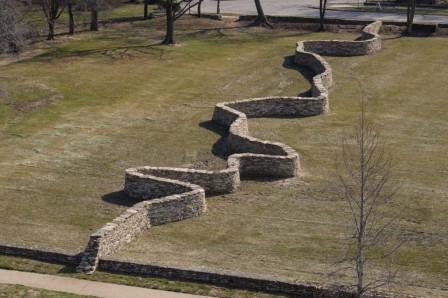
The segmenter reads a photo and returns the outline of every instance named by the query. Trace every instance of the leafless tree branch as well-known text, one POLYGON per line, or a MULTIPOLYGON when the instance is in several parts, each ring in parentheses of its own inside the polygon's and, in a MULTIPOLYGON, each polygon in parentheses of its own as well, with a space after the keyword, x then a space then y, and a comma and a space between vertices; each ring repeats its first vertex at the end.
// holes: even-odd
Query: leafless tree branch
POLYGON ((382 286, 390 281, 389 277, 365 282, 365 267, 373 259, 378 258, 382 259, 392 256, 400 246, 398 245, 387 251, 378 248, 390 240, 392 236, 387 233, 395 219, 379 220, 381 208, 395 198, 397 191, 397 185, 392 182, 392 157, 387 151, 381 135, 381 129, 367 117, 366 102, 361 100, 360 113, 357 126, 353 130, 351 135, 343 137, 341 143, 342 151, 341 158, 336 161, 336 173, 340 188, 340 193, 347 201, 355 234, 356 244, 356 251, 343 257, 337 265, 352 263, 354 266, 346 266, 336 269, 333 273, 353 267, 357 276, 357 296, 362 297, 366 292, 382 286), (370 249, 376 249, 381 252, 370 253, 370 249))

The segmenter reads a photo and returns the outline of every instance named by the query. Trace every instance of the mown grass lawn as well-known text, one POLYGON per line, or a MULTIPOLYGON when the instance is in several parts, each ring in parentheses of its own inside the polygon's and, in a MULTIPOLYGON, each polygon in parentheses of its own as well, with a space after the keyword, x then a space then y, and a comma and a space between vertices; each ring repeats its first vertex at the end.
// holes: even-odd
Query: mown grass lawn
POLYGON ((47 290, 39 289, 18 285, 0 284, 0 297, 14 297, 18 298, 20 297, 27 298, 31 297, 46 298, 79 298, 88 297, 93 298, 93 296, 78 295, 74 294, 47 290))
MULTIPOLYGON (((0 255, 0 268, 15 270, 25 271, 83 279, 139 287, 156 289, 168 291, 188 293, 205 296, 229 298, 247 298, 251 297, 262 298, 287 297, 282 295, 257 292, 219 287, 200 283, 185 282, 165 279, 148 276, 141 276, 125 274, 115 274, 98 271, 91 275, 75 273, 75 266, 67 266, 48 263, 22 258, 0 255)), ((15 293, 14 291, 21 293, 31 293, 40 292, 30 288, 19 286, 0 285, 0 294, 7 293, 15 293)), ((14 296, 12 294, 5 297, 22 297, 18 295, 14 296)), ((33 297, 29 294, 23 297, 33 297)))
MULTIPOLYGON (((115 19, 130 17, 143 17, 144 8, 143 4, 133 4, 121 1, 112 1, 112 3, 106 8, 100 10, 98 17, 100 21, 105 21, 115 19)), ((34 5, 25 11, 27 21, 36 29, 42 30, 43 33, 48 29, 48 25, 45 19, 44 13, 40 5, 34 5)), ((84 10, 80 10, 75 7, 73 11, 74 17, 74 21, 76 25, 88 24, 90 21, 90 12, 88 9, 84 10)), ((59 27, 67 26, 69 18, 67 8, 64 8, 64 10, 56 21, 56 26, 59 27)), ((151 14, 156 10, 157 6, 155 5, 149 5, 149 13, 151 14)))
MULTIPOLYGON (((60 37, 39 56, 0 67, 0 215, 1 241, 37 245, 78 251, 84 248, 90 233, 121 213, 128 205, 121 193, 125 168, 139 165, 223 168, 226 162, 212 154, 212 148, 220 139, 209 122, 215 104, 224 101, 272 95, 296 95, 309 89, 309 72, 290 68, 290 60, 297 40, 357 38, 338 34, 242 28, 240 23, 226 23, 226 28, 216 30, 224 23, 207 20, 191 21, 188 17, 177 25, 178 46, 169 47, 157 46, 163 35, 163 20, 109 27, 97 33, 85 33, 71 37, 60 37)), ((230 195, 208 198, 208 212, 202 217, 150 229, 137 241, 119 251, 117 255, 136 259, 231 270, 324 282, 347 282, 347 276, 342 275, 331 278, 325 275, 346 250, 342 238, 347 232, 346 205, 331 191, 334 181, 333 159, 339 152, 341 134, 351 128, 356 121, 359 98, 368 99, 371 116, 383 125, 383 135, 393 153, 397 180, 403 185, 394 207, 386 213, 386 217, 397 216, 396 228, 408 239, 394 258, 402 273, 395 290, 426 296, 448 296, 446 260, 448 256, 447 201, 447 161, 446 157, 448 120, 446 56, 447 39, 429 38, 423 39, 385 37, 383 50, 372 57, 327 57, 334 71, 335 84, 330 93, 331 112, 323 116, 298 119, 255 119, 250 121, 251 133, 259 138, 283 142, 295 148, 301 155, 302 172, 299 178, 279 181, 244 181, 240 190, 230 195)), ((374 264, 373 273, 382 269, 378 264, 374 264)))

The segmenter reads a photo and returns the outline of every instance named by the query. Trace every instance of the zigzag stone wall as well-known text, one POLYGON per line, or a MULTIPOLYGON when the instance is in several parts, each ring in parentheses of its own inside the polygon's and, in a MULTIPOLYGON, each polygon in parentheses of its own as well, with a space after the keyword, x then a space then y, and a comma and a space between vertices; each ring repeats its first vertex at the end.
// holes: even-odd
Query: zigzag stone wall
POLYGON ((344 56, 358 56, 374 54, 381 49, 381 40, 379 37, 378 32, 382 24, 381 22, 375 22, 368 25, 363 29, 361 37, 354 41, 326 40, 328 41, 307 41, 303 42, 305 51, 317 53, 321 55, 344 56))
POLYGON ((137 171, 133 172, 129 170, 127 173, 132 172, 126 177, 127 187, 132 188, 132 194, 136 197, 140 195, 143 201, 126 210, 123 214, 101 228, 91 235, 86 249, 83 254, 81 261, 77 268, 78 272, 92 273, 96 270, 100 257, 109 255, 124 245, 137 237, 143 230, 152 226, 160 225, 193 217, 199 216, 206 211, 205 193, 203 188, 197 185, 146 175, 137 171), (159 198, 150 200, 148 199, 160 196, 163 196, 159 198))
POLYGON ((265 177, 286 178, 296 176, 299 170, 299 154, 292 148, 282 143, 259 140, 249 135, 248 118, 265 117, 292 117, 321 115, 329 110, 328 91, 332 84, 332 71, 330 65, 318 54, 342 56, 365 55, 373 54, 381 49, 381 41, 377 33, 381 27, 381 22, 374 22, 363 29, 362 36, 356 41, 305 41, 297 43, 294 64, 309 67, 315 74, 312 80, 311 97, 272 97, 248 99, 216 104, 212 120, 228 128, 228 149, 235 154, 229 156, 226 170, 214 171, 161 167, 141 167, 126 169, 124 190, 128 196, 141 201, 111 222, 92 234, 77 270, 81 272, 92 273, 97 269, 99 258, 109 255, 136 237, 146 228, 198 216, 206 211, 205 194, 227 193, 235 191, 240 186, 240 178, 249 177, 265 177))

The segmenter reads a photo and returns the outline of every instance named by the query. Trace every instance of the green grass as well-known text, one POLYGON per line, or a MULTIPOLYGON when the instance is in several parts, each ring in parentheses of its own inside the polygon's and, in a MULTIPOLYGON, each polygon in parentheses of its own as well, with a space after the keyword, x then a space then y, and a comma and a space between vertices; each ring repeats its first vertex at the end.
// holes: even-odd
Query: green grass
MULTIPOLYGON (((58 40, 36 57, 0 67, 0 86, 10 99, 0 99, 0 188, 1 240, 79 251, 83 249, 90 234, 124 210, 123 199, 118 192, 122 189, 124 168, 142 165, 187 167, 207 162, 213 168, 224 168, 226 162, 212 155, 211 148, 221 137, 199 125, 211 119, 214 105, 219 102, 272 95, 294 95, 308 90, 310 83, 299 71, 282 65, 294 52, 295 42, 299 40, 356 38, 337 34, 241 28, 214 30, 224 23, 207 20, 191 21, 187 18, 176 25, 179 46, 167 47, 156 45, 163 37, 163 20, 109 27, 96 33, 86 33, 58 40), (39 101, 55 95, 58 100, 28 112, 17 107, 39 101)), ((369 101, 369 110, 373 118, 382 124, 384 137, 394 154, 397 178, 402 186, 400 196, 387 216, 393 216, 398 209, 397 230, 407 235, 408 240, 394 258, 403 274, 393 290, 427 296, 448 296, 446 260, 448 256, 446 214, 448 210, 446 179, 448 162, 445 156, 448 106, 445 99, 448 92, 445 54, 448 43, 447 39, 385 38, 383 51, 368 57, 328 57, 334 72, 335 84, 330 93, 331 112, 323 116, 298 119, 250 119, 250 132, 259 138, 283 142, 295 148, 301 155, 302 174, 296 179, 277 181, 245 181, 236 193, 208 198, 208 212, 202 217, 150 229, 139 239, 118 252, 117 256, 176 264, 201 266, 323 282, 347 282, 349 276, 327 277, 331 264, 345 252, 344 237, 347 230, 346 205, 332 193, 333 158, 339 151, 340 135, 354 125, 362 92, 369 101)), ((381 269, 379 262, 374 264, 373 273, 381 269)))
POLYGON ((94 296, 87 296, 61 292, 52 291, 23 286, 19 285, 14 285, 0 284, 0 297, 22 297, 27 298, 31 297, 42 298, 75 298, 90 297, 94 296))
MULTIPOLYGON (((217 297, 240 298, 248 298, 252 297, 257 298, 280 298, 285 296, 233 289, 229 289, 197 283, 191 283, 144 276, 138 276, 118 274, 114 274, 98 271, 92 275, 79 274, 75 273, 75 267, 45 263, 24 258, 20 258, 0 255, 0 268, 11 269, 63 276, 103 282, 119 284, 170 291, 175 292, 179 292, 217 297)), ((0 298, 2 293, 0 284, 0 298)))
MULTIPOLYGON (((143 4, 131 4, 121 1, 116 2, 108 9, 100 11, 99 16, 99 20, 108 20, 120 18, 143 16, 143 11, 144 9, 143 4)), ((45 20, 45 16, 40 6, 35 7, 27 10, 25 15, 28 21, 36 28, 43 30, 49 28, 45 20)), ((86 11, 74 10, 74 18, 75 24, 81 24, 90 22, 90 12, 86 11)), ((56 26, 64 26, 64 24, 68 24, 69 16, 66 8, 56 22, 56 26)), ((149 5, 149 13, 153 13, 156 8, 156 5, 149 5)))

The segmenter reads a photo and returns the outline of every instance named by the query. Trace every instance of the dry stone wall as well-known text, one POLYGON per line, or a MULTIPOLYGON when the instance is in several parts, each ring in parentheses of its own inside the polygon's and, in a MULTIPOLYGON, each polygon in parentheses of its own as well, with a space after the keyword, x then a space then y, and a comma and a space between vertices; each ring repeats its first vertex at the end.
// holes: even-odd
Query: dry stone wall
MULTIPOLYGON (((155 167, 139 167, 141 168, 129 169, 126 171, 125 186, 125 190, 130 197, 139 198, 144 198, 136 190, 140 181, 130 182, 136 178, 135 172, 140 173, 145 175, 149 175, 161 178, 161 177, 181 181, 188 181, 191 183, 201 185, 207 194, 216 194, 227 193, 235 191, 240 182, 239 172, 237 167, 230 167, 227 169, 220 171, 197 170, 181 168, 155 167), (134 188, 133 184, 137 184, 134 188)), ((170 192, 171 194, 175 194, 175 188, 170 192)), ((158 197, 163 196, 163 193, 159 192, 158 197)), ((142 184, 146 178, 142 177, 142 184)))
MULTIPOLYGON (((274 279, 266 277, 222 270, 208 270, 189 267, 179 267, 175 268, 162 265, 141 262, 141 263, 132 262, 121 259, 105 258, 100 261, 99 268, 100 270, 124 273, 139 274, 184 280, 192 282, 204 282, 209 284, 231 288, 236 288, 282 294, 294 297, 309 297, 332 298, 338 297, 343 298, 353 298, 356 296, 347 289, 340 287, 326 287, 321 284, 283 279, 274 279)), ((387 296, 377 296, 384 298, 387 296)))
MULTIPOLYGON (((278 293, 294 297, 339 297, 350 298, 355 296, 350 288, 327 286, 318 283, 260 276, 224 270, 213 270, 195 267, 179 266, 169 266, 161 264, 146 262, 136 262, 131 260, 104 257, 99 260, 98 269, 111 272, 136 274, 143 275, 194 282, 198 282, 232 288, 236 288, 274 293, 278 293)), ((31 247, 26 247, 15 244, 5 244, 0 242, 0 254, 5 255, 22 257, 47 262, 72 266, 78 264, 81 258, 81 254, 77 254, 64 251, 58 251, 50 249, 31 247)), ((383 293, 374 293, 365 297, 388 298, 418 298, 414 296, 402 296, 390 295, 383 293)))
POLYGON ((361 37, 356 41, 342 41, 338 40, 316 41, 304 41, 304 50, 308 52, 313 52, 321 55, 344 56, 355 56, 370 55, 378 52, 381 48, 381 40, 378 34, 382 24, 381 22, 375 22, 368 25, 363 29, 361 37))
POLYGON ((37 260, 50 263, 61 264, 78 265, 81 260, 82 254, 80 253, 75 253, 57 250, 49 250, 45 248, 37 247, 36 246, 28 247, 18 244, 8 244, 0 242, 0 255, 6 255, 37 260))
MULTIPOLYGON (((227 140, 229 150, 234 153, 227 159, 227 169, 214 171, 161 167, 143 167, 126 169, 124 191, 130 197, 141 201, 111 222, 92 234, 77 270, 80 272, 93 273, 98 266, 100 258, 107 256, 135 238, 146 228, 198 216, 206 211, 205 193, 209 194, 234 192, 239 186, 241 177, 265 177, 286 178, 296 176, 299 170, 299 154, 292 148, 282 143, 260 140, 249 135, 248 118, 265 117, 292 117, 321 115, 329 111, 328 90, 332 84, 332 71, 330 65, 318 54, 344 56, 373 54, 381 49, 381 41, 377 33, 381 27, 381 22, 374 22, 363 29, 362 36, 356 41, 305 41, 297 43, 294 64, 309 67, 315 74, 312 80, 311 97, 272 97, 248 99, 217 104, 212 117, 213 121, 228 128, 229 133, 227 140)), ((141 268, 130 265, 126 268, 141 268)))
POLYGON ((197 185, 188 183, 176 182, 172 180, 155 177, 141 173, 137 171, 131 178, 126 178, 130 186, 137 181, 138 186, 133 191, 133 196, 137 197, 141 195, 144 201, 141 202, 128 209, 121 215, 92 234, 77 269, 78 272, 91 273, 96 270, 100 257, 109 255, 127 243, 135 239, 144 229, 154 226, 182 220, 193 217, 199 216, 206 211, 205 193, 203 188, 197 185), (167 194, 171 188, 175 194, 167 194), (161 198, 147 200, 158 196, 161 198), (149 186, 155 185, 154 190, 149 186), (140 178, 144 180, 138 184, 140 178))

